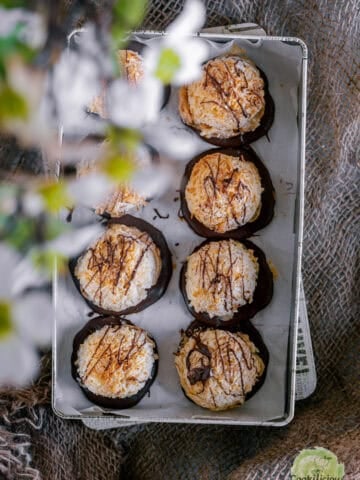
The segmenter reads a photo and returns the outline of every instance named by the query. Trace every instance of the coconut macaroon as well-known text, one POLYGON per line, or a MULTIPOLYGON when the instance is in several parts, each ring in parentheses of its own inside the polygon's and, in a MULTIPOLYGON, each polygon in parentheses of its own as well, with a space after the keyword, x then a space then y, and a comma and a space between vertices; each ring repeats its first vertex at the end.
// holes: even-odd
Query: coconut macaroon
POLYGON ((188 257, 186 273, 186 291, 187 297, 193 309, 197 312, 205 312, 211 317, 220 317, 224 320, 230 319, 237 310, 242 306, 253 301, 253 297, 257 282, 259 267, 258 261, 253 251, 246 248, 242 243, 232 240, 224 240, 208 243, 188 257))
POLYGON ((126 78, 129 83, 133 85, 137 85, 141 81, 144 76, 143 60, 140 54, 134 51, 127 49, 123 50, 119 50, 117 53, 117 57, 119 65, 121 72, 126 78))
POLYGON ((150 289, 155 286, 158 282, 162 266, 161 251, 152 238, 146 231, 142 231, 135 227, 121 224, 110 224, 103 235, 97 240, 77 259, 74 274, 82 294, 91 304, 106 312, 127 312, 136 307, 147 298, 150 289))
POLYGON ((182 214, 189 225, 199 236, 211 238, 232 238, 240 240, 248 237, 258 230, 265 227, 273 218, 275 201, 275 192, 269 172, 264 164, 252 149, 248 146, 235 148, 220 148, 208 150, 194 157, 186 166, 181 183, 180 193, 182 214))
POLYGON ((206 241, 198 246, 188 258, 181 271, 180 278, 180 287, 187 306, 191 313, 198 321, 215 326, 236 324, 253 316, 271 301, 273 290, 273 277, 263 252, 253 243, 245 240, 241 242, 233 239, 206 241))
MULTIPOLYGON (((263 75, 251 60, 235 55, 228 55, 215 58, 209 61, 203 66, 201 79, 186 86, 181 87, 179 94, 179 113, 184 123, 193 128, 206 140, 219 145, 224 145, 221 141, 238 137, 236 144, 248 143, 242 141, 241 137, 258 129, 265 114, 267 99, 271 104, 270 96, 267 91, 267 84, 263 75)), ((269 110, 269 115, 273 117, 273 112, 269 110)), ((269 118, 270 125, 273 120, 269 118)), ((273 108, 273 104, 268 107, 273 108)))
POLYGON ((95 212, 99 215, 114 217, 120 217, 130 212, 135 209, 139 210, 147 204, 145 198, 134 190, 128 184, 124 183, 115 188, 105 200, 101 204, 96 207, 95 212))
POLYGON ((146 331, 138 327, 110 317, 99 317, 90 321, 75 337, 72 361, 72 374, 90 400, 100 405, 116 408, 126 408, 135 404, 143 397, 148 390, 156 375, 158 355, 155 342, 146 331))
POLYGON ((178 350, 175 356, 175 362, 181 385, 185 395, 196 404, 204 408, 215 411, 227 410, 243 404, 259 383, 264 377, 266 366, 256 345, 252 342, 247 334, 240 332, 232 332, 219 329, 208 328, 184 333, 178 350))
POLYGON ((258 216, 261 208, 261 195, 263 190, 258 169, 254 163, 246 160, 244 156, 236 157, 220 153, 211 153, 203 157, 194 165, 185 190, 185 197, 190 214, 209 229, 215 232, 223 233, 237 228, 255 220, 258 216))

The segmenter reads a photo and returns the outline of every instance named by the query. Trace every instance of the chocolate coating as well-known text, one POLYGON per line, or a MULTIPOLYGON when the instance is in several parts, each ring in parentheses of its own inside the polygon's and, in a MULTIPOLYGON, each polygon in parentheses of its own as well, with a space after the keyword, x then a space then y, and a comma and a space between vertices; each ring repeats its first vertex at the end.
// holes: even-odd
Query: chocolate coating
MULTIPOLYGON (((129 408, 137 404, 145 396, 156 377, 158 369, 158 360, 155 359, 151 375, 141 390, 135 395, 125 398, 113 398, 97 395, 92 392, 80 383, 78 372, 76 365, 77 355, 80 346, 89 335, 105 326, 120 326, 124 324, 132 324, 127 320, 122 318, 114 317, 99 316, 90 320, 75 336, 73 342, 73 349, 71 357, 71 372, 74 379, 78 384, 87 398, 93 403, 106 408, 117 409, 124 409, 129 408)), ((147 333, 148 337, 155 343, 154 353, 158 354, 157 347, 155 340, 147 333)))
POLYGON ((135 227, 148 234, 159 249, 162 264, 158 280, 149 290, 146 298, 136 305, 117 312, 104 309, 94 304, 82 294, 80 283, 75 273, 77 262, 84 252, 76 257, 69 260, 69 268, 75 285, 82 296, 91 309, 101 314, 117 316, 140 312, 161 298, 165 292, 169 283, 172 273, 172 265, 171 254, 164 236, 160 231, 142 219, 129 215, 125 215, 120 218, 112 218, 107 221, 107 225, 116 224, 122 224, 131 227, 135 227))
POLYGON ((231 148, 227 148, 211 149, 196 156, 187 165, 181 183, 180 189, 181 207, 182 213, 185 219, 194 232, 201 236, 209 238, 231 238, 239 240, 249 237, 255 232, 269 224, 272 219, 274 214, 275 196, 275 192, 269 172, 266 167, 251 147, 245 146, 244 147, 235 149, 231 148), (186 187, 191 175, 193 168, 198 161, 205 156, 218 153, 236 157, 244 156, 245 160, 250 161, 255 165, 259 173, 263 190, 261 197, 261 209, 259 214, 255 221, 246 224, 235 229, 222 233, 216 232, 208 228, 192 216, 187 205, 185 194, 186 187))
MULTIPOLYGON (((253 301, 242 306, 234 313, 232 318, 228 320, 223 320, 218 316, 211 317, 205 312, 196 312, 191 305, 186 293, 186 276, 187 262, 185 262, 180 272, 180 289, 187 307, 192 316, 199 322, 215 327, 221 328, 225 328, 242 323, 247 320, 251 319, 256 313, 267 306, 271 301, 273 294, 273 275, 267 263, 265 255, 262 250, 253 243, 248 240, 242 240, 241 243, 248 249, 253 250, 254 254, 258 261, 259 265, 259 269, 256 287, 253 296, 253 301)), ((194 249, 192 254, 205 245, 215 240, 207 239, 194 249)))

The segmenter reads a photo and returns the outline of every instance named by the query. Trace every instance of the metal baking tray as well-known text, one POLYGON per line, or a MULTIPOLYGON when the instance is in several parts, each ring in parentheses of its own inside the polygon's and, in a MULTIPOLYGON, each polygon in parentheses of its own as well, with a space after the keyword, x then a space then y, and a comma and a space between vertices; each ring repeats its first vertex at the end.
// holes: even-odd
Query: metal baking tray
MULTIPOLYGON (((260 331, 270 351, 270 363, 282 365, 276 377, 278 385, 268 385, 271 379, 269 375, 264 385, 254 397, 243 406, 227 412, 209 412, 192 404, 182 395, 175 369, 166 365, 180 339, 179 329, 191 322, 191 315, 185 312, 180 323, 156 325, 156 321, 150 320, 161 316, 173 319, 177 311, 174 299, 181 296, 178 286, 178 269, 185 257, 179 255, 174 246, 177 235, 185 239, 189 238, 186 248, 189 255, 195 245, 201 243, 201 238, 192 233, 187 225, 175 226, 174 206, 170 207, 176 190, 172 190, 157 204, 151 203, 140 216, 151 222, 153 218, 153 207, 164 210, 164 206, 168 204, 171 214, 168 224, 155 223, 165 234, 177 265, 166 296, 141 314, 132 315, 129 319, 153 333, 160 347, 160 372, 151 390, 151 397, 143 399, 137 407, 119 411, 107 411, 81 400, 82 393, 70 375, 70 355, 72 340, 75 334, 88 319, 86 314, 89 310, 72 285, 71 279, 67 279, 63 285, 55 270, 53 286, 55 310, 53 336, 53 375, 52 404, 54 412, 62 418, 73 419, 103 419, 111 417, 120 425, 132 422, 161 422, 213 424, 282 426, 288 424, 294 416, 295 394, 296 360, 303 225, 306 106, 307 48, 302 40, 291 37, 275 37, 231 33, 198 33, 203 38, 222 49, 229 42, 234 42, 246 50, 248 54, 266 73, 277 110, 273 127, 270 131, 270 145, 264 137, 251 145, 268 167, 274 183, 278 202, 275 218, 269 226, 257 233, 255 241, 265 252, 274 265, 280 279, 275 280, 275 295, 271 305, 254 317, 253 322, 260 331), (265 404, 270 403, 269 391, 281 395, 276 415, 264 410, 265 404), (289 250, 269 244, 274 241, 274 230, 278 230, 278 236, 283 231, 289 250), (283 312, 282 325, 271 325, 277 312, 283 312), (286 114, 291 111, 294 128, 290 136, 286 114), (277 310, 278 299, 277 295, 283 296, 281 308, 277 310), (282 101, 282 90, 290 89, 282 101), (276 159, 273 164, 267 160, 270 155, 276 159), (291 182, 287 176, 287 171, 292 171, 291 182)), ((135 33, 136 37, 144 41, 156 41, 164 32, 145 31, 135 33)), ((186 167, 184 163, 177 166, 178 177, 176 181, 179 186, 181 171, 186 167)), ((169 119, 165 109, 161 119, 166 123, 169 119)), ((176 92, 172 91, 170 105, 174 104, 176 92)), ((212 146, 202 142, 202 152, 212 146)), ((173 123, 172 128, 180 128, 173 123)))

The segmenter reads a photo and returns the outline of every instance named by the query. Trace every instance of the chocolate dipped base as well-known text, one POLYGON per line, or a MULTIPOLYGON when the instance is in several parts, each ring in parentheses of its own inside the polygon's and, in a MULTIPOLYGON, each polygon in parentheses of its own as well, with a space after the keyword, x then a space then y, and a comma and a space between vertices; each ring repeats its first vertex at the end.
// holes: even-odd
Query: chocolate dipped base
POLYGON ((151 238, 154 243, 160 250, 161 268, 158 279, 155 285, 148 289, 147 297, 136 305, 119 311, 108 310, 100 307, 84 296, 82 292, 79 280, 75 273, 76 266, 79 259, 86 251, 76 257, 69 260, 69 268, 74 282, 77 289, 91 309, 98 313, 105 315, 113 315, 115 316, 131 314, 140 312, 160 299, 164 294, 170 281, 172 273, 172 263, 171 254, 164 236, 159 230, 144 220, 130 215, 125 215, 120 218, 112 218, 106 221, 106 225, 120 224, 131 227, 134 227, 143 232, 146 232, 151 238))
MULTIPOLYGON (((197 312, 191 305, 186 292, 186 279, 187 261, 184 263, 180 272, 180 289, 186 305, 190 313, 197 321, 210 326, 221 328, 228 328, 242 323, 250 319, 259 311, 266 307, 271 301, 273 294, 273 275, 268 265, 264 252, 252 242, 248 240, 242 240, 241 242, 247 249, 251 249, 254 253, 259 265, 256 287, 253 296, 253 302, 240 306, 230 319, 226 320, 217 316, 210 317, 207 312, 197 312)), ((197 251, 214 240, 207 239, 195 248, 192 253, 197 251)))
MULTIPOLYGON (((215 329, 218 331, 224 331, 234 333, 242 333, 248 335, 250 341, 254 344, 258 351, 257 354, 261 359, 264 365, 264 369, 261 375, 256 382, 251 391, 245 394, 245 402, 253 397, 262 387, 266 379, 267 372, 269 361, 269 352, 259 331, 254 327, 250 321, 245 321, 240 324, 226 327, 220 326, 215 329)), ((179 345, 176 355, 181 349, 187 338, 193 337, 196 341, 196 350, 201 353, 207 358, 207 362, 203 362, 204 368, 198 368, 188 372, 188 376, 192 384, 200 381, 204 384, 210 376, 210 369, 207 363, 211 360, 211 355, 206 345, 203 345, 199 337, 199 333, 207 330, 210 328, 195 319, 185 331, 181 331, 182 338, 179 345)), ((184 395, 187 399, 196 405, 198 405, 193 399, 188 396, 184 388, 181 388, 184 395)), ((228 359, 233 353, 230 349, 227 356, 228 359)), ((242 383, 243 383, 243 373, 241 370, 242 383)), ((234 404, 230 409, 239 405, 234 404)))
MULTIPOLYGON (((241 240, 250 236, 255 232, 263 228, 270 223, 274 215, 275 197, 275 192, 270 175, 268 170, 252 148, 248 146, 240 148, 228 148, 210 149, 194 157, 187 165, 181 182, 180 191, 181 209, 183 216, 188 224, 197 235, 208 238, 232 238, 241 240), (198 221, 191 213, 188 207, 185 194, 186 187, 189 181, 193 169, 197 162, 207 155, 217 153, 237 157, 244 156, 246 160, 252 162, 256 167, 259 173, 263 190, 261 197, 261 209, 259 214, 255 221, 247 223, 235 229, 220 233, 210 229, 198 221)), ((213 185, 216 179, 212 179, 213 185)))
MULTIPOLYGON (((155 379, 158 371, 158 360, 156 357, 152 370, 151 375, 145 384, 143 388, 134 395, 124 398, 113 398, 95 394, 83 385, 80 380, 76 363, 80 346, 88 336, 106 326, 111 326, 120 327, 125 324, 132 325, 132 323, 125 319, 116 317, 99 316, 90 320, 75 336, 73 342, 73 348, 71 358, 71 372, 72 376, 88 399, 93 403, 102 407, 113 409, 125 409, 130 408, 137 404, 146 395, 155 379)), ((154 353, 157 357, 158 352, 155 340, 147 332, 147 336, 154 342, 154 353)))
POLYGON ((267 135, 273 123, 275 114, 275 105, 272 97, 269 91, 268 80, 264 72, 258 67, 257 68, 264 82, 264 94, 265 110, 259 125, 255 130, 236 135, 228 138, 214 137, 206 137, 202 135, 199 129, 184 122, 183 123, 197 133, 201 139, 211 144, 221 147, 229 148, 232 147, 234 148, 250 144, 254 142, 263 136, 267 135))

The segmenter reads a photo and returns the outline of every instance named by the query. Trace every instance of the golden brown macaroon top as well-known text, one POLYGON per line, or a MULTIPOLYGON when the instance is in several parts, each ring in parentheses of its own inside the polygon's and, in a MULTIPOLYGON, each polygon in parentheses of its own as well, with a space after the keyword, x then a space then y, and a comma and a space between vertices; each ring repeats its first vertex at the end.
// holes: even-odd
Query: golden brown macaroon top
POLYGON ((126 398, 136 394, 143 388, 151 376, 154 363, 157 358, 155 351, 155 344, 145 331, 133 325, 120 325, 118 326, 104 326, 91 334, 81 344, 77 353, 76 365, 81 384, 95 394, 112 398, 126 398))
POLYGON ((257 168, 253 162, 245 160, 244 156, 236 157, 220 153, 210 153, 197 161, 192 169, 190 177, 185 190, 185 197, 191 216, 196 218, 199 222, 209 229, 219 233, 230 231, 256 220, 261 210, 261 196, 263 189, 261 185, 261 179, 257 168))
POLYGON ((196 331, 190 337, 184 336, 179 349, 175 357, 175 362, 181 385, 188 397, 201 407, 215 411, 228 410, 244 403, 246 395, 251 392, 265 370, 265 366, 256 347, 245 333, 234 333, 217 329, 208 329, 201 331, 196 331))
POLYGON ((236 311, 242 306, 252 302, 258 279, 259 263, 252 250, 246 248, 242 243, 231 239, 225 240, 208 242, 188 257, 185 276, 186 280, 186 294, 192 308, 198 313, 205 312, 212 318, 216 316, 221 318, 225 321, 231 319, 236 311))
POLYGON ((265 111, 265 102, 264 81, 255 65, 249 60, 233 54, 212 59, 203 66, 202 75, 199 80, 189 85, 181 87, 179 94, 179 109, 182 120, 188 125, 199 131, 200 135, 209 138, 213 137, 226 139, 255 130, 259 125, 265 111))
POLYGON ((161 269, 161 260, 160 251, 148 233, 143 232, 136 228, 120 224, 113 224, 108 226, 104 234, 78 259, 75 271, 75 275, 79 281, 82 294, 94 304, 109 311, 121 311, 133 306, 137 305, 147 297, 149 289, 157 283, 161 269))

